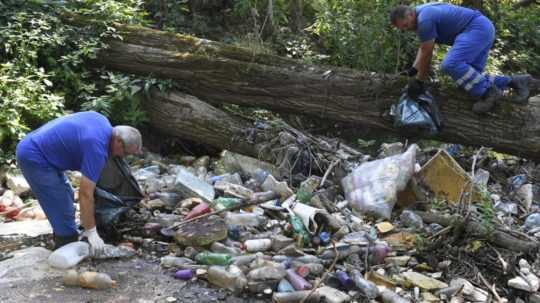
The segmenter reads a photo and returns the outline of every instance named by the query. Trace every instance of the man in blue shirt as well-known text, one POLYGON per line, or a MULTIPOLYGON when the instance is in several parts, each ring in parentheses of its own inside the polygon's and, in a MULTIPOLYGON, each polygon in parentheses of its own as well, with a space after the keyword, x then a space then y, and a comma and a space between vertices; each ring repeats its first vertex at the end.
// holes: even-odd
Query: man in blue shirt
POLYGON ((472 108, 474 112, 479 114, 489 112, 503 96, 502 90, 510 88, 515 90, 513 101, 517 103, 527 103, 529 95, 529 87, 530 75, 502 76, 491 76, 482 74, 485 67, 489 51, 493 44, 496 30, 490 20, 478 11, 445 3, 428 3, 414 8, 406 5, 399 5, 391 11, 390 18, 393 25, 401 30, 416 31, 421 43, 413 66, 408 72, 409 76, 413 77, 409 83, 408 90, 410 96, 414 98, 424 91, 423 81, 427 80, 435 42, 452 46, 446 55, 441 65, 441 70, 448 75, 462 88, 469 94, 477 99, 472 108))
POLYGON ((74 193, 64 173, 67 170, 80 171, 82 175, 79 190, 80 220, 85 230, 82 235, 87 237, 93 253, 98 254, 102 252, 104 244, 96 230, 94 211, 94 194, 95 186, 106 163, 109 156, 116 156, 123 157, 127 155, 140 153, 142 146, 142 139, 138 130, 129 126, 118 126, 112 127, 107 118, 98 113, 90 111, 77 113, 58 118, 49 122, 27 135, 17 146, 16 152, 17 162, 46 215, 53 229, 56 248, 79 239, 75 221, 74 193))

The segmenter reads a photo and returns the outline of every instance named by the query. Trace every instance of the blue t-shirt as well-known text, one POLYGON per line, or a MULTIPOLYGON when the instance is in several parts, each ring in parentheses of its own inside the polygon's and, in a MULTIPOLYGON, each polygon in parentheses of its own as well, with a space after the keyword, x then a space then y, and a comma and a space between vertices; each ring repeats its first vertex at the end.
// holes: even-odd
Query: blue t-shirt
POLYGON ((481 14, 479 11, 446 3, 428 3, 416 7, 417 25, 417 33, 421 42, 424 42, 435 39, 435 43, 452 45, 456 37, 465 30, 470 21, 481 14))
POLYGON ((37 146, 48 163, 59 170, 70 170, 79 171, 86 177, 96 183, 107 160, 109 149, 109 142, 112 135, 112 127, 107 118, 97 112, 89 111, 76 113, 52 120, 29 134, 28 136, 37 146))

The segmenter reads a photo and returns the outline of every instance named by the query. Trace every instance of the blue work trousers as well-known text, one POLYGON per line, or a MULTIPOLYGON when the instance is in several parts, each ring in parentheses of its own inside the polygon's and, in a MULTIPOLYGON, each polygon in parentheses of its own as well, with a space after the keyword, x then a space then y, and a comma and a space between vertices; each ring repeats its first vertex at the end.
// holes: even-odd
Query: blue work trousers
POLYGON ((74 194, 72 187, 63 172, 50 165, 41 153, 39 149, 34 142, 30 138, 26 137, 17 145, 16 152, 17 163, 27 181, 45 213, 53 229, 54 234, 58 236, 65 237, 72 236, 78 234, 75 219, 74 194))
POLYGON ((465 31, 458 35, 455 40, 453 45, 446 55, 441 65, 442 71, 447 74, 462 88, 473 97, 481 97, 493 84, 502 90, 506 90, 511 80, 509 76, 497 76, 483 75, 482 73, 485 67, 489 53, 494 41, 495 35, 495 28, 488 18, 484 16, 479 16, 471 20, 465 31))

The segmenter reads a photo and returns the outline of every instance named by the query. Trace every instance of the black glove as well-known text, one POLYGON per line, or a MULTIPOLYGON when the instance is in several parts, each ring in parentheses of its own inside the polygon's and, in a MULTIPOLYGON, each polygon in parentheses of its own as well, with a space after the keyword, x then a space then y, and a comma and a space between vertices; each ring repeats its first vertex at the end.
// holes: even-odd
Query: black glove
POLYGON ((408 69, 401 72, 400 71, 400 75, 404 76, 413 77, 418 73, 418 70, 413 66, 408 69))
POLYGON ((415 78, 411 78, 408 83, 407 90, 407 94, 410 98, 414 99, 418 98, 420 94, 424 93, 425 89, 424 86, 424 82, 421 81, 415 78))

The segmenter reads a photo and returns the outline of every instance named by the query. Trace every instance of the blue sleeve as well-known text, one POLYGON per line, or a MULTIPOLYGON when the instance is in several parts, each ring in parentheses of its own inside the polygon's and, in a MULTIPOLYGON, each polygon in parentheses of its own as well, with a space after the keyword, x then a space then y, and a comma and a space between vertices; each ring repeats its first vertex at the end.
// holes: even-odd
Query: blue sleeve
POLYGON ((101 174, 102 169, 104 168, 107 160, 107 156, 93 149, 88 148, 83 155, 81 167, 81 174, 96 184, 101 174))
POLYGON ((417 27, 417 31, 419 38, 422 43, 427 41, 436 39, 438 37, 435 25, 432 19, 426 19, 420 22, 419 22, 417 27))

